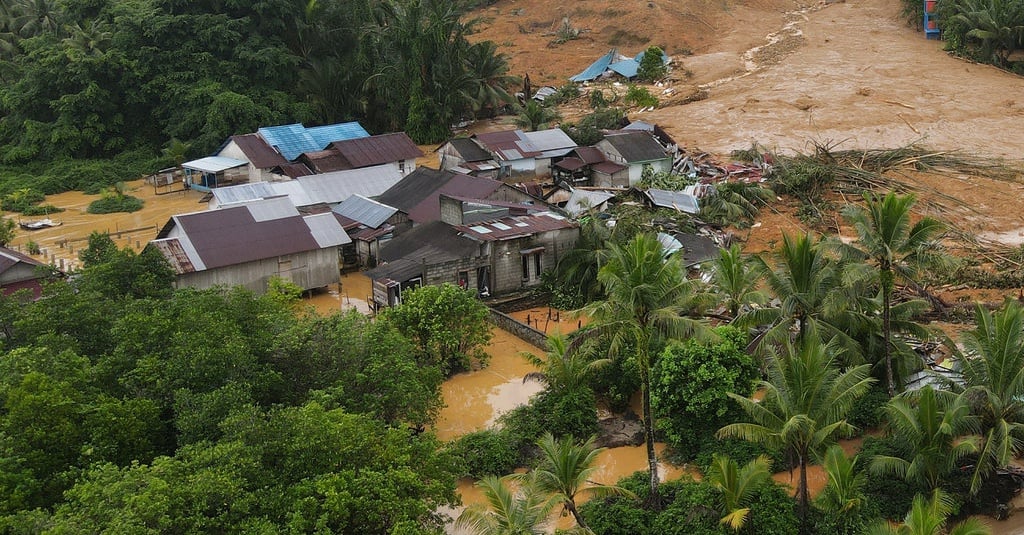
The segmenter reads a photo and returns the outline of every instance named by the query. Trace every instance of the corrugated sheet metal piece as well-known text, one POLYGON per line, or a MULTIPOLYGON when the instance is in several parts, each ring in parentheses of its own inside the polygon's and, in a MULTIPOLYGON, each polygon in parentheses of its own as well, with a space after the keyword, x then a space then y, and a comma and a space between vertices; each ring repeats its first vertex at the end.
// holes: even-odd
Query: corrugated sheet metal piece
POLYGON ((616 49, 611 49, 608 53, 601 57, 582 72, 569 78, 570 81, 577 82, 582 82, 594 80, 606 71, 608 67, 616 56, 616 49))
POLYGON ((675 209, 690 214, 697 214, 699 211, 698 200, 694 196, 678 191, 672 191, 656 189, 649 189, 646 193, 655 206, 675 209))
POLYGON ((322 213, 303 217, 314 239, 321 248, 324 248, 352 243, 351 239, 342 227, 339 221, 330 213, 322 213))
POLYGON ((332 209, 338 214, 359 222, 369 228, 376 228, 380 226, 396 213, 397 209, 372 200, 360 195, 353 195, 332 209))
POLYGON ((248 162, 231 158, 219 156, 211 156, 183 163, 183 167, 210 173, 216 173, 229 169, 246 165, 248 162))

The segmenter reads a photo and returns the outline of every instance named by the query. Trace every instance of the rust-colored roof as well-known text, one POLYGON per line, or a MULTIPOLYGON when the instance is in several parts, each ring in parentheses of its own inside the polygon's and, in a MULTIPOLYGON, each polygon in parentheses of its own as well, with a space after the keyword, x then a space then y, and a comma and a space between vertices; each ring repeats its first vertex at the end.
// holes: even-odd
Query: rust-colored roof
POLYGON ((511 216, 485 222, 480 222, 467 225, 458 225, 454 227, 466 235, 483 241, 499 241, 507 239, 514 239, 550 231, 576 227, 574 223, 563 217, 551 212, 545 212, 538 214, 523 216, 511 216))
POLYGON ((295 163, 288 163, 280 166, 281 172, 287 176, 294 179, 302 176, 306 176, 314 174, 304 163, 299 162, 295 163))
POLYGON ((575 152, 582 161, 587 164, 592 164, 602 162, 606 159, 603 153, 595 147, 579 147, 574 150, 575 152))
POLYGON ((615 162, 608 161, 604 161, 593 165, 592 170, 611 175, 626 169, 628 168, 626 166, 615 162))
POLYGON ((502 182, 482 177, 473 177, 454 173, 449 180, 440 187, 432 191, 409 211, 408 215, 410 220, 416 223, 423 223, 440 220, 440 194, 477 199, 484 199, 495 192, 502 186, 502 182))
POLYGON ((176 274, 192 273, 197 271, 181 244, 180 240, 176 238, 169 238, 171 239, 157 240, 149 244, 154 247, 161 253, 171 266, 176 274))
POLYGON ((555 164, 556 167, 570 171, 574 171, 581 168, 587 164, 582 159, 573 157, 568 157, 561 160, 555 164))
POLYGON ((393 133, 333 142, 329 148, 335 151, 346 161, 349 168, 360 168, 418 158, 423 156, 422 152, 414 142, 403 132, 393 133))
POLYGON ((344 157, 337 151, 331 148, 325 149, 326 150, 303 153, 298 159, 319 174, 343 170, 347 170, 352 168, 344 157))
POLYGON ((253 134, 237 135, 231 138, 239 148, 245 155, 251 164, 260 169, 267 169, 288 163, 279 153, 264 141, 262 137, 254 133, 253 134))

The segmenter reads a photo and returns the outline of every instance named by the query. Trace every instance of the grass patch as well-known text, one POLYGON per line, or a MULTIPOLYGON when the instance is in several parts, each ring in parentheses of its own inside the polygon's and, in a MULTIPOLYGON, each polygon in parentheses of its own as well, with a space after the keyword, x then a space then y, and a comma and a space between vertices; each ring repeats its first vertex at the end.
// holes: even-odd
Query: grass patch
POLYGON ((91 203, 88 207, 87 212, 93 214, 101 214, 125 212, 129 213, 137 211, 142 209, 144 203, 141 199, 128 195, 119 195, 105 196, 91 203))

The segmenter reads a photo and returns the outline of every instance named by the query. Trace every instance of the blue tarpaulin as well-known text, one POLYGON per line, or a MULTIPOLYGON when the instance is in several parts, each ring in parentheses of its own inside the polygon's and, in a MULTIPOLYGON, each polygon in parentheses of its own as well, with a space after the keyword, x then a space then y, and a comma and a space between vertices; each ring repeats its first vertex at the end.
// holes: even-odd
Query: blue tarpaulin
POLYGON ((577 82, 582 82, 594 80, 606 71, 616 56, 616 50, 613 49, 592 64, 582 72, 570 78, 570 81, 577 82))

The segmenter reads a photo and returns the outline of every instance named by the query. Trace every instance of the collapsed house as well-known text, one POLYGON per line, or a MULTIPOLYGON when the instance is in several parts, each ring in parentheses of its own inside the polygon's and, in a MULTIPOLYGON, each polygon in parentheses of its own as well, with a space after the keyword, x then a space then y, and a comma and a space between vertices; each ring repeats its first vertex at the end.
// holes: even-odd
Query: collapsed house
MULTIPOLYGON (((642 51, 634 57, 619 55, 617 49, 613 48, 609 52, 602 56, 580 73, 568 79, 573 82, 587 82, 619 76, 631 81, 637 76, 640 65, 647 51, 642 51)), ((662 52, 662 62, 666 65, 670 64, 671 59, 662 52)))

